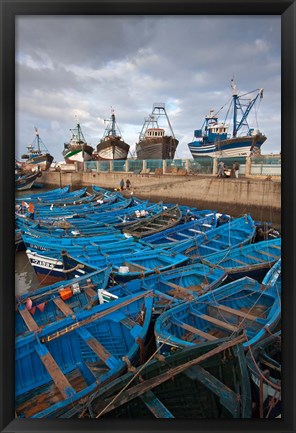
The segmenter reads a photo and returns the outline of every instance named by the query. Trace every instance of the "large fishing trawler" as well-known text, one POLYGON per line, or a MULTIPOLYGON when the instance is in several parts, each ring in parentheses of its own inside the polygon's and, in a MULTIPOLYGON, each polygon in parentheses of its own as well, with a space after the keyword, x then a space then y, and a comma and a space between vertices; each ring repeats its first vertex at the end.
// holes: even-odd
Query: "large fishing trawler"
POLYGON ((174 159, 176 149, 179 142, 175 137, 166 111, 164 103, 154 103, 151 115, 145 119, 139 138, 139 141, 136 145, 137 160, 156 159, 174 159), (162 118, 166 118, 168 126, 170 131, 170 135, 165 135, 165 129, 160 127, 158 122, 162 118))
POLYGON ((261 153, 261 147, 267 138, 258 129, 250 128, 247 119, 250 112, 254 107, 256 102, 260 102, 263 97, 263 89, 257 89, 251 92, 239 95, 234 80, 231 80, 232 94, 232 100, 227 112, 228 115, 232 105, 233 111, 233 126, 232 135, 228 134, 228 130, 230 125, 226 123, 226 119, 222 122, 218 122, 218 114, 211 110, 209 115, 207 115, 201 129, 194 130, 194 140, 188 146, 193 158, 204 156, 220 157, 225 156, 235 157, 248 156, 261 153), (249 95, 256 92, 256 95, 250 99, 249 95))

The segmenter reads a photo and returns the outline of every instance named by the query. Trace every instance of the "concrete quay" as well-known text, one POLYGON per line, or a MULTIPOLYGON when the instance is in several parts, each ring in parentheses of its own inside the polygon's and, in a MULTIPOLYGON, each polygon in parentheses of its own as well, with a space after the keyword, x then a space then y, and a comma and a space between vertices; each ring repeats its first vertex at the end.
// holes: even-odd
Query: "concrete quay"
POLYGON ((164 175, 149 174, 145 175, 122 172, 59 172, 43 172, 41 180, 45 187, 55 188, 69 184, 73 190, 85 186, 90 187, 94 184, 109 189, 119 188, 120 179, 129 179, 131 183, 130 191, 124 191, 123 195, 129 196, 131 191, 136 196, 142 199, 148 199, 154 202, 161 201, 169 203, 177 203, 204 209, 211 209, 237 216, 248 213, 256 220, 271 222, 275 227, 280 228, 281 222, 281 178, 274 179, 266 178, 253 178, 242 177, 238 179, 228 178, 220 179, 211 175, 191 175, 183 176, 170 174, 164 175))

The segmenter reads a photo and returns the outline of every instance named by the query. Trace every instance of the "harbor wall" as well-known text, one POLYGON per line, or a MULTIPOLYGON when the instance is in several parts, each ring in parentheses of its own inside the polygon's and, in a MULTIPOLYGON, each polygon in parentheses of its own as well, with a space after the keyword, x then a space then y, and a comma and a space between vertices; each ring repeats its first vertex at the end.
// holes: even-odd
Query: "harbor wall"
POLYGON ((44 172, 40 181, 47 187, 55 188, 69 184, 73 190, 85 186, 90 187, 94 184, 109 189, 119 188, 120 179, 129 179, 131 183, 131 191, 123 191, 123 195, 129 196, 132 191, 135 196, 144 199, 148 199, 155 202, 159 201, 182 204, 203 209, 211 209, 237 216, 249 212, 255 220, 272 222, 276 227, 280 227, 281 221, 281 181, 268 178, 243 178, 235 179, 229 178, 221 179, 211 176, 190 175, 185 176, 175 175, 157 175, 153 174, 145 175, 129 173, 111 172, 113 173, 99 172, 44 172))

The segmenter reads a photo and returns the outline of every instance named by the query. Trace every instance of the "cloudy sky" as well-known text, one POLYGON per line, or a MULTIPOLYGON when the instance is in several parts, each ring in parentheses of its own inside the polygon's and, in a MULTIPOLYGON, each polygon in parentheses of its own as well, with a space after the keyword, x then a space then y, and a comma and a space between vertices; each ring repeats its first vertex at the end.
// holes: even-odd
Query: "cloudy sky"
MULTIPOLYGON (((134 149, 145 118, 149 115, 155 102, 164 102, 176 137, 180 142, 175 156, 182 159, 191 157, 187 144, 192 141, 194 129, 199 129, 210 109, 219 110, 231 97, 230 80, 234 77, 240 94, 264 87, 264 97, 256 111, 249 116, 249 124, 256 127, 258 122, 260 130, 268 136, 261 153, 276 153, 281 150, 280 133, 281 98, 280 87, 281 72, 280 65, 280 16, 87 16, 21 16, 16 19, 16 157, 20 156, 34 139, 34 126, 38 127, 41 138, 57 162, 62 160, 63 143, 69 141, 71 134, 69 130, 75 126, 77 115, 87 142, 95 147, 102 136, 112 106, 124 140, 134 149)), ((221 121, 225 118, 226 111, 222 112, 221 121)))

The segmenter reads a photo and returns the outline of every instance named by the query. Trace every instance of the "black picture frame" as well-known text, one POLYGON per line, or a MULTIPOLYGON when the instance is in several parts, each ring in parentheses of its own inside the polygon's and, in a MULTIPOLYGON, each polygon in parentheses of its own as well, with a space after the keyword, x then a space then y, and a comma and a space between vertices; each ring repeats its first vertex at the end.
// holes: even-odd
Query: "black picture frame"
POLYGON ((0 177, 1 181, 0 230, 1 253, 0 258, 1 293, 0 312, 1 325, 0 390, 1 394, 0 423, 1 431, 6 432, 102 432, 106 431, 119 432, 131 431, 158 432, 162 431, 235 432, 276 432, 287 433, 296 431, 295 414, 295 310, 295 224, 295 147, 296 143, 295 136, 295 44, 296 10, 295 0, 257 0, 241 1, 207 0, 201 1, 195 0, 125 1, 101 0, 85 1, 66 0, 62 2, 33 0, 27 1, 0 0, 1 10, 1 110, 0 177), (21 15, 50 15, 56 15, 231 15, 280 15, 282 26, 282 159, 282 232, 283 244, 282 253, 283 271, 282 275, 283 287, 282 303, 283 353, 283 413, 281 419, 267 420, 233 420, 229 421, 215 420, 119 420, 44 420, 14 419, 14 243, 14 180, 15 90, 15 17, 21 15))

